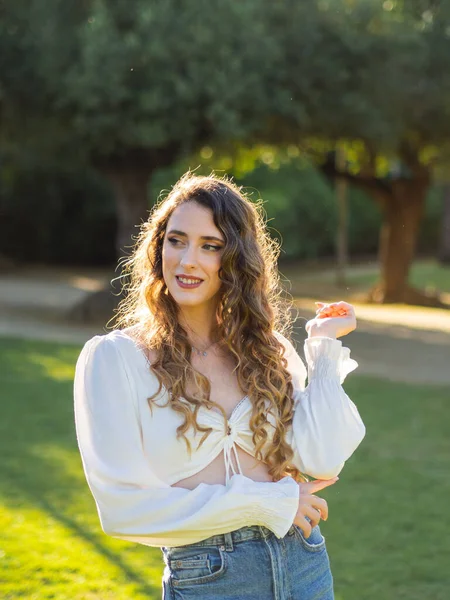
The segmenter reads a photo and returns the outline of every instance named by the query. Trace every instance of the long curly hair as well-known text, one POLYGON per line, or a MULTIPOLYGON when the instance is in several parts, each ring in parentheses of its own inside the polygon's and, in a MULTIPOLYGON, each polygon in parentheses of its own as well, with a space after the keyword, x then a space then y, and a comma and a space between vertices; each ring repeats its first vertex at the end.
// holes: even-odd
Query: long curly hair
POLYGON ((255 203, 247 198, 243 191, 226 177, 194 175, 188 171, 175 185, 165 198, 155 205, 147 221, 142 226, 131 256, 123 262, 123 275, 126 279, 124 298, 117 308, 116 322, 119 327, 134 327, 141 345, 157 357, 149 366, 159 379, 159 390, 147 400, 150 406, 164 387, 168 392, 170 407, 184 416, 184 422, 177 429, 177 437, 183 437, 191 453, 191 445, 185 435, 189 427, 204 434, 198 443, 199 448, 213 429, 197 424, 197 414, 200 406, 216 406, 227 421, 225 409, 210 399, 210 381, 190 364, 192 348, 187 333, 178 321, 178 306, 168 291, 163 277, 162 262, 162 248, 168 221, 175 209, 184 203, 194 201, 212 212, 214 223, 224 236, 225 242, 219 274, 221 282, 216 313, 216 334, 220 344, 234 359, 238 383, 253 404, 250 421, 256 458, 267 463, 274 482, 289 474, 297 481, 306 481, 304 475, 290 463, 294 452, 285 440, 285 431, 292 422, 294 401, 292 379, 287 369, 284 347, 274 332, 286 334, 291 325, 290 304, 282 297, 277 266, 280 245, 269 236, 265 223, 261 201, 255 203), (273 427, 267 419, 268 411, 272 414, 276 424, 271 442, 264 427, 273 427), (193 396, 186 389, 188 382, 193 382, 198 392, 193 396))

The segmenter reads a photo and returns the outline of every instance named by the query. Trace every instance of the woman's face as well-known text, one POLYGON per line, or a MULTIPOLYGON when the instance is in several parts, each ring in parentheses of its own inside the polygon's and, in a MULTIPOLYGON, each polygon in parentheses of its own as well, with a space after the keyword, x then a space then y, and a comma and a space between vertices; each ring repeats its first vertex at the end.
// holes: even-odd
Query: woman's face
POLYGON ((221 285, 219 273, 225 240, 223 235, 215 225, 211 210, 193 201, 182 204, 175 209, 168 221, 162 249, 162 267, 164 280, 169 292, 179 306, 191 307, 210 304, 217 301, 217 295, 221 285))

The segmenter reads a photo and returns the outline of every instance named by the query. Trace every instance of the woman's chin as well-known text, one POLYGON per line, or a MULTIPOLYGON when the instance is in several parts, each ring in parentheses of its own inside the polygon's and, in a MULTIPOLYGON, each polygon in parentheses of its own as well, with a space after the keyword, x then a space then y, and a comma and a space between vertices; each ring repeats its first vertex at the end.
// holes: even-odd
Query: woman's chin
POLYGON ((179 293, 179 290, 178 293, 172 294, 173 300, 180 306, 188 306, 192 307, 196 306, 200 306, 207 303, 207 299, 193 294, 179 293))
POLYGON ((201 307, 199 306, 209 307, 211 303, 216 304, 219 299, 219 289, 214 293, 205 294, 205 290, 196 289, 188 290, 184 290, 177 286, 175 287, 169 286, 169 293, 177 305, 181 307, 201 307))
POLYGON ((216 304, 216 298, 214 297, 193 297, 187 297, 184 295, 177 294, 177 296, 173 295, 172 297, 177 305, 182 308, 200 308, 202 307, 206 310, 211 308, 211 304, 216 304))

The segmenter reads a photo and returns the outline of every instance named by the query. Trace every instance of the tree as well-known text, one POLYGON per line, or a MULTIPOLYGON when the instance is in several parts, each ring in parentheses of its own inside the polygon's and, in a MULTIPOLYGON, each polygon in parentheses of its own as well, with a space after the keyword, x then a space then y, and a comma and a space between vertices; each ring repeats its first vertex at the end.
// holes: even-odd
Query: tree
POLYGON ((436 300, 408 287, 408 272, 413 257, 426 194, 437 162, 447 160, 450 129, 450 7, 435 0, 386 1, 372 0, 318 0, 314 2, 252 0, 211 2, 206 0, 163 0, 126 2, 122 0, 49 0, 0 3, 0 112, 3 138, 11 148, 35 147, 41 152, 57 152, 68 159, 76 153, 98 168, 113 184, 119 219, 118 256, 128 251, 136 223, 148 216, 147 182, 156 168, 170 164, 206 144, 214 147, 233 141, 299 145, 315 156, 324 173, 332 179, 343 178, 366 190, 383 210, 384 222, 380 238, 382 278, 371 297, 379 301, 432 303, 436 300), (351 169, 343 171, 327 158, 338 147, 344 148, 351 169))
POLYGON ((437 1, 387 2, 364 0, 353 2, 337 0, 333 2, 317 2, 308 17, 312 25, 309 37, 305 41, 296 35, 297 21, 304 17, 304 9, 294 2, 277 5, 279 34, 284 44, 284 53, 279 62, 280 84, 292 99, 292 108, 281 111, 274 110, 285 124, 284 128, 272 132, 273 140, 280 132, 282 138, 301 145, 316 158, 324 173, 331 179, 344 178, 367 191, 382 209, 384 220, 380 237, 381 280, 372 291, 372 299, 383 302, 408 302, 430 305, 441 304, 438 300, 408 286, 408 272, 413 259, 426 196, 436 163, 447 160, 450 135, 450 9, 437 1), (337 145, 343 146, 350 159, 350 170, 342 171, 328 158, 337 145))
POLYGON ((268 86, 274 49, 265 29, 267 22, 261 17, 259 0, 211 2, 207 1, 157 0, 153 1, 95 0, 80 2, 73 0, 28 1, 2 4, 1 25, 3 58, 0 77, 2 112, 8 124, 4 136, 9 143, 34 144, 39 151, 73 155, 74 150, 109 179, 115 192, 119 225, 117 244, 118 256, 124 254, 131 244, 136 225, 148 216, 147 184, 155 169, 172 164, 181 156, 202 146, 237 139, 246 139, 262 128, 267 110, 268 86))
POLYGON ((439 258, 442 264, 450 264, 450 184, 446 183, 443 187, 442 192, 442 202, 443 210, 442 227, 440 245, 439 258))
MULTIPOLYGON (((117 257, 126 254, 132 244, 137 225, 148 217, 149 203, 147 192, 149 180, 154 171, 207 144, 214 145, 234 140, 249 140, 265 127, 273 64, 277 50, 267 28, 259 0, 209 2, 205 0, 161 0, 128 2, 124 0, 46 0, 24 0, 17 3, 0 3, 0 105, 3 141, 11 151, 23 152, 24 145, 36 153, 57 154, 69 161, 74 157, 96 167, 113 185, 118 217, 117 257)), ((76 310, 71 318, 102 319, 118 304, 108 291, 91 297, 76 310)))

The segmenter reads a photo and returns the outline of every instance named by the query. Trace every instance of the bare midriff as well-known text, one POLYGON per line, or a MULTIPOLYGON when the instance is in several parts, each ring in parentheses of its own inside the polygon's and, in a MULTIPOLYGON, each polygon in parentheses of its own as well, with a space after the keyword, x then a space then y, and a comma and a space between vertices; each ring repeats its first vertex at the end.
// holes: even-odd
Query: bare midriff
MULTIPOLYGON (((226 479, 224 456, 223 450, 209 465, 194 475, 181 480, 172 485, 175 487, 181 487, 189 489, 193 489, 201 483, 212 484, 221 484, 225 485, 226 479)), ((273 480, 269 473, 269 468, 267 464, 258 460, 242 449, 236 443, 236 447, 243 475, 255 481, 262 482, 272 482, 273 480)))

